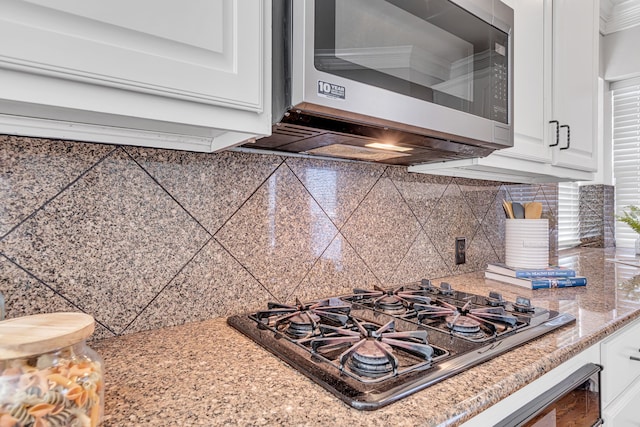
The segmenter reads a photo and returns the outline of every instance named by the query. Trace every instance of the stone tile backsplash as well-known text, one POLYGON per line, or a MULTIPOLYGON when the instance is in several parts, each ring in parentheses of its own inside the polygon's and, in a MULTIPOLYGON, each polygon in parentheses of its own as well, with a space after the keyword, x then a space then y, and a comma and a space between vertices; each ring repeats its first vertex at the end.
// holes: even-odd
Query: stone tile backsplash
POLYGON ((615 246, 615 186, 607 185, 597 184, 599 185, 581 185, 579 189, 579 205, 580 221, 579 234, 582 247, 610 248, 615 246))
POLYGON ((270 301, 288 303, 350 292, 354 287, 395 286, 425 278, 440 277, 484 269, 488 261, 504 260, 504 214, 501 200, 543 201, 545 217, 550 219, 551 257, 557 254, 557 189, 556 185, 520 185, 409 173, 402 167, 236 152, 209 154, 6 136, 0 136, 0 290, 6 298, 7 317, 54 311, 84 311, 96 317, 98 338, 157 328, 258 309, 270 301), (454 238, 467 238, 467 263, 454 264, 454 238))

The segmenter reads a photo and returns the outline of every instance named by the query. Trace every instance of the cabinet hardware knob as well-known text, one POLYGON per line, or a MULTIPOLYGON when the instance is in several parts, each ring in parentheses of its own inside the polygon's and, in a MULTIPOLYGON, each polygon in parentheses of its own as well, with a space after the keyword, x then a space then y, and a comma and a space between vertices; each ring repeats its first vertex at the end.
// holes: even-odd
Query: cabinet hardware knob
POLYGON ((556 128, 556 135, 555 142, 556 143, 548 145, 551 147, 557 146, 559 143, 559 121, 557 120, 552 120, 548 122, 551 124, 555 124, 556 128))
POLYGON ((640 361, 640 357, 632 356, 630 356, 630 360, 636 361, 640 361))
POLYGON ((570 126, 568 125, 561 125, 560 128, 566 127, 567 129, 567 145, 564 147, 560 147, 560 150, 564 150, 569 149, 570 145, 570 126))

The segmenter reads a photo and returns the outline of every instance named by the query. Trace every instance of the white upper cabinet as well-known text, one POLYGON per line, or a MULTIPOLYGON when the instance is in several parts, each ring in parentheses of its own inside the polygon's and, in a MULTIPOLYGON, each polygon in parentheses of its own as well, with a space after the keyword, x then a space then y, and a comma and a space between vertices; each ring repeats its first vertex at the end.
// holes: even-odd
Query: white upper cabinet
POLYGON ((559 167, 592 171, 597 171, 597 147, 598 49, 599 2, 594 0, 553 0, 553 101, 552 120, 559 121, 559 144, 554 149, 553 163, 559 167))
POLYGON ((548 68, 551 49, 551 38, 549 32, 545 30, 545 23, 551 19, 550 0, 542 1, 518 0, 506 0, 505 3, 514 9, 514 100, 514 147, 502 150, 497 153, 504 156, 547 163, 552 162, 552 150, 548 145, 545 135, 546 121, 545 113, 551 106, 551 99, 547 94, 550 87, 550 76, 548 68))
POLYGON ((500 150, 484 158, 414 166, 409 171, 484 179, 530 183, 592 180, 597 167, 597 130, 598 24, 599 2, 594 0, 502 0, 514 10, 514 147, 500 150), (558 139, 556 146, 556 126, 558 139))
POLYGON ((270 1, 234 0, 193 0, 187 3, 162 0, 114 1, 82 0, 0 0, 0 107, 0 132, 195 150, 212 151, 238 144, 249 138, 266 135, 271 132, 271 14, 270 1))

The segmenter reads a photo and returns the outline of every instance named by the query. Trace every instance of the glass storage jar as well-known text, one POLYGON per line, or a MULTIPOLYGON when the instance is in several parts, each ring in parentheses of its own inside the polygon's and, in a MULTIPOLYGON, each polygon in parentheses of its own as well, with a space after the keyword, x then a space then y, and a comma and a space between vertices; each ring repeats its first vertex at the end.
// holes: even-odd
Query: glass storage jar
POLYGON ((100 356, 86 345, 86 339, 93 333, 95 325, 93 317, 82 313, 51 313, 8 319, 0 322, 0 426, 31 427, 50 426, 96 427, 102 421, 104 402, 103 362, 100 356))

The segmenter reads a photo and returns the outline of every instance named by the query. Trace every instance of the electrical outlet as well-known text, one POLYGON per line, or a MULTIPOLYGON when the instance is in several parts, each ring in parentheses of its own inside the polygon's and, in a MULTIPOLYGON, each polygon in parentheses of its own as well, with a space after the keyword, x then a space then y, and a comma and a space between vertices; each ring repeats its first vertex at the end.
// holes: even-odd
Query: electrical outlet
POLYGON ((466 261, 466 237, 457 237, 455 240, 455 265, 464 264, 466 261))

